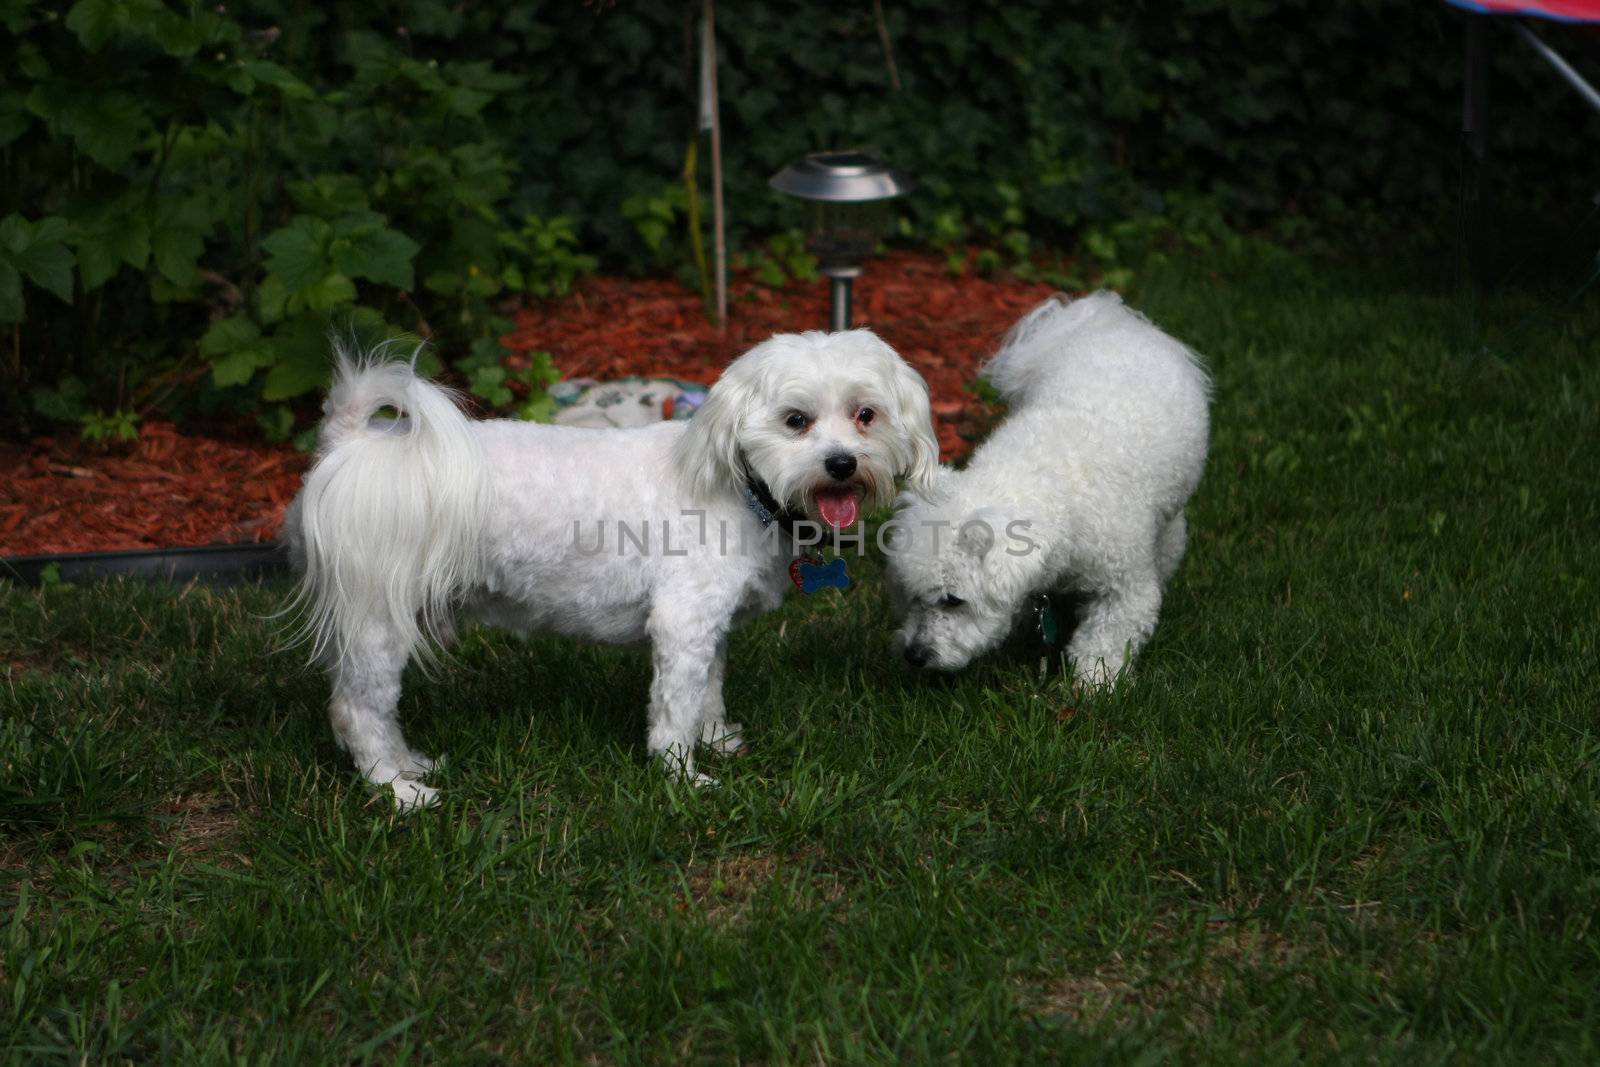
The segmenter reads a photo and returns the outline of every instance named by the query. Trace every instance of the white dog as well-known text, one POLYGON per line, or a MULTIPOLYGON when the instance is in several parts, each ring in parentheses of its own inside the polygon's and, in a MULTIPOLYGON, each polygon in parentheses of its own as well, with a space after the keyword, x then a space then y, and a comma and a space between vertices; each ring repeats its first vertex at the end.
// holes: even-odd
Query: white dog
POLYGON ((445 389, 417 377, 407 363, 353 360, 342 351, 325 410, 316 462, 285 519, 286 538, 303 575, 299 594, 308 612, 307 631, 332 680, 330 718, 338 741, 372 784, 390 784, 402 809, 433 801, 435 790, 421 783, 434 762, 408 747, 396 720, 402 669, 413 655, 429 659, 430 640, 448 640, 459 617, 523 632, 543 630, 608 642, 650 642, 654 654, 646 747, 696 782, 693 755, 698 740, 732 751, 740 746, 739 725, 724 721, 722 685, 728 634, 734 623, 778 606, 788 586, 795 523, 814 518, 841 529, 894 498, 897 478, 926 489, 938 465, 926 384, 890 347, 866 330, 774 336, 731 363, 693 419, 628 429, 588 429, 466 419, 445 389), (388 407, 400 418, 375 418, 388 407))
POLYGON ((1009 404, 1009 415, 959 472, 942 471, 932 492, 913 487, 902 499, 888 561, 891 592, 905 620, 897 638, 912 665, 954 671, 1002 642, 1037 593, 1074 591, 1091 597, 1066 652, 1077 677, 1090 688, 1111 684, 1157 626, 1163 585, 1179 565, 1186 543, 1185 505, 1200 480, 1207 450, 1209 381, 1195 354, 1106 291, 1077 300, 1053 297, 1031 311, 1015 326, 983 373, 1009 404))

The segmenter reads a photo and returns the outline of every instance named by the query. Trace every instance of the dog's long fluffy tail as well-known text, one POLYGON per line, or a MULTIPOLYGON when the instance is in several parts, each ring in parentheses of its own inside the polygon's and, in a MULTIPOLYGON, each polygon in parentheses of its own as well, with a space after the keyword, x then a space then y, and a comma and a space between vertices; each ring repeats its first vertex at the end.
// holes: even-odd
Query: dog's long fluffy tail
POLYGON ((343 663, 351 643, 378 641, 391 648, 397 637, 407 652, 430 656, 429 639, 448 639, 452 605, 465 589, 480 581, 483 570, 481 535, 490 499, 486 462, 469 423, 449 391, 416 375, 410 363, 386 361, 382 351, 360 354, 335 345, 336 373, 325 406, 317 459, 290 514, 288 536, 304 566, 299 596, 306 612, 305 628, 315 655, 343 663), (375 418, 384 408, 393 408, 398 419, 375 418))
POLYGON ((1120 296, 1111 291, 1100 291, 1074 300, 1063 294, 1055 294, 1027 313, 1006 335, 999 350, 983 368, 981 374, 1008 403, 1015 405, 1033 391, 1061 358, 1072 336, 1084 328, 1092 319, 1108 309, 1120 309, 1123 305, 1120 296))

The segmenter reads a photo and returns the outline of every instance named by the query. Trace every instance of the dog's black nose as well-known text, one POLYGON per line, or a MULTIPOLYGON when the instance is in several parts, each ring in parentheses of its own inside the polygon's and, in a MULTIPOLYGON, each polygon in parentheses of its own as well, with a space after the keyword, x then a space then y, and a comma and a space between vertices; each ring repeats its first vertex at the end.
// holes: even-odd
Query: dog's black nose
POLYGON ((929 659, 929 650, 924 646, 913 644, 907 645, 904 651, 904 657, 911 666, 918 668, 924 667, 929 659))
POLYGON ((836 480, 845 480, 852 476, 857 468, 857 462, 855 457, 848 453, 836 453, 828 457, 824 462, 825 469, 836 480))

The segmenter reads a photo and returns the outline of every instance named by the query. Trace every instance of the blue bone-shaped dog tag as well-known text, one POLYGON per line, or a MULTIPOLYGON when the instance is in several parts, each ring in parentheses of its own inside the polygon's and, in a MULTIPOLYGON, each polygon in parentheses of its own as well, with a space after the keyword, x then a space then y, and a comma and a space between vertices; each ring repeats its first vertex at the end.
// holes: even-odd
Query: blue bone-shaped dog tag
POLYGON ((850 583, 844 557, 837 557, 827 563, 813 562, 806 560, 798 561, 799 583, 803 592, 809 594, 821 589, 831 587, 843 590, 848 588, 850 583))

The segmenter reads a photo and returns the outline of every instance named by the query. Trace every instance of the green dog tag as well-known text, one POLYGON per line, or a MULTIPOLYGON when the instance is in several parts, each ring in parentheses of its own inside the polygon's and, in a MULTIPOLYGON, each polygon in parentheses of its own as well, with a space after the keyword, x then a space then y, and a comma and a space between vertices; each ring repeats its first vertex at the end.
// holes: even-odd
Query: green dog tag
POLYGON ((1040 595, 1036 613, 1036 627, 1042 641, 1048 645, 1053 645, 1057 642, 1059 635, 1059 630, 1053 607, 1048 597, 1040 595))

